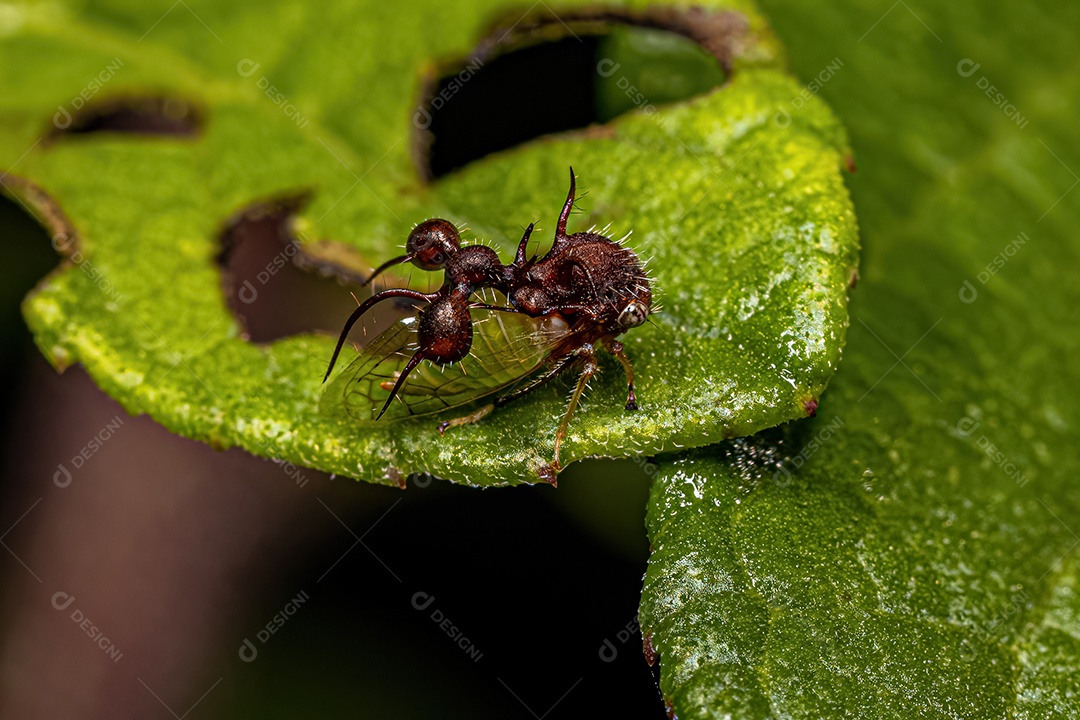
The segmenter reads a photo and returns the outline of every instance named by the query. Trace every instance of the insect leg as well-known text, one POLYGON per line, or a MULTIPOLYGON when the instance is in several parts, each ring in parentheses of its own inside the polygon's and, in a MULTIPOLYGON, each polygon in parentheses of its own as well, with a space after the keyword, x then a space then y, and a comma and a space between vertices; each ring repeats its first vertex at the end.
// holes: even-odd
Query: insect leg
POLYGON ((624 348, 621 342, 610 340, 605 345, 606 349, 618 359, 622 365, 626 376, 628 388, 628 397, 625 409, 632 411, 638 409, 635 393, 634 382, 634 372, 630 361, 624 351, 624 348))
POLYGON ((591 349, 584 349, 576 356, 584 359, 583 369, 569 403, 563 419, 556 434, 554 449, 554 460, 550 468, 556 472, 562 469, 559 457, 561 444, 567 434, 570 423, 580 402, 588 382, 598 370, 596 358, 591 349))
POLYGON ((573 168, 570 166, 570 185, 568 195, 560 215, 556 229, 554 247, 558 247, 567 238, 566 231, 567 221, 574 203, 576 184, 573 168))
POLYGON ((578 357, 573 354, 569 354, 556 361, 552 367, 523 387, 508 393, 498 398, 492 403, 494 407, 501 407, 518 398, 527 394, 536 388, 557 376, 578 357))
POLYGON ((570 354, 561 358, 549 369, 523 387, 498 398, 493 402, 483 406, 473 413, 446 421, 441 422, 438 427, 440 434, 444 434, 447 429, 477 422, 491 413, 495 408, 500 407, 515 399, 525 395, 544 383, 555 377, 577 358, 574 354, 570 354))
POLYGON ((470 414, 439 423, 438 428, 440 435, 444 434, 448 428, 461 426, 476 423, 491 413, 495 407, 495 403, 489 403, 470 414))
POLYGON ((379 414, 375 419, 379 420, 389 407, 391 403, 396 396, 410 372, 425 358, 424 352, 419 349, 411 358, 408 363, 400 372, 387 400, 379 414))
POLYGON ((432 301, 438 297, 438 293, 427 294, 405 289, 390 289, 375 294, 368 298, 355 309, 346 322, 339 338, 323 381, 325 383, 333 369, 342 348, 352 327, 361 316, 377 303, 383 300, 396 297, 401 297, 421 300, 432 301))
POLYGON ((518 313, 519 311, 512 307, 492 305, 485 303, 474 302, 469 304, 469 309, 479 309, 495 311, 518 313))

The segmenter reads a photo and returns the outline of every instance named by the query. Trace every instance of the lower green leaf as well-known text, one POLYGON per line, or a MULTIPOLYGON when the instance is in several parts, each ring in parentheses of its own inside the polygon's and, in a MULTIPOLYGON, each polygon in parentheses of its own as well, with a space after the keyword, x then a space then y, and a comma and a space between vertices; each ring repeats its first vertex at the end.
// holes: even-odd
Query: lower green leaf
POLYGON ((1080 21, 1076 10, 975 3, 866 9, 854 1, 825 9, 775 0, 769 3, 788 31, 801 67, 811 76, 843 50, 843 70, 822 89, 850 123, 861 166, 855 193, 866 250, 844 360, 815 418, 663 462, 653 489, 647 521, 653 548, 642 599, 641 622, 661 660, 661 686, 678 718, 1061 718, 1080 716, 1080 597, 1077 593, 1080 499, 1076 484, 1080 336, 1072 319, 1080 294, 1071 274, 1080 261, 1075 193, 1080 157, 1068 139, 1078 107, 1069 79, 1053 69, 1069 62, 1070 29, 1080 21), (990 75, 1030 117, 1024 128, 984 93, 990 75), (1005 50, 1036 36, 1043 52, 1020 59, 1005 50), (840 33, 827 48, 814 28, 840 33), (905 55, 902 66, 883 61, 905 55))

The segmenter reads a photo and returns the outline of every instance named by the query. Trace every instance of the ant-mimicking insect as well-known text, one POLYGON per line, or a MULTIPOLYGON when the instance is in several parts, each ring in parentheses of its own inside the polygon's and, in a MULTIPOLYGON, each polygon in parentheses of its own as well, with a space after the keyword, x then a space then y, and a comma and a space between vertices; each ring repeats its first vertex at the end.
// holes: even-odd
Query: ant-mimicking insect
POLYGON ((393 265, 407 263, 428 271, 443 270, 445 279, 438 291, 425 293, 403 288, 387 289, 373 295, 357 306, 342 330, 323 382, 329 377, 352 326, 377 303, 390 298, 405 298, 428 303, 414 319, 399 322, 371 342, 341 376, 348 407, 350 394, 357 394, 354 405, 364 420, 374 415, 375 386, 389 393, 374 420, 383 417, 396 397, 405 401, 406 415, 426 414, 462 405, 504 388, 545 368, 537 377, 466 416, 442 422, 438 430, 479 421, 497 407, 527 393, 575 365, 582 369, 555 438, 553 463, 538 469, 541 477, 552 482, 560 467, 559 450, 589 380, 598 371, 597 346, 613 354, 622 364, 627 379, 627 410, 637 410, 632 366, 616 336, 645 322, 653 309, 650 282, 634 251, 596 232, 565 233, 575 196, 575 177, 571 167, 569 191, 557 223, 553 246, 542 258, 525 258, 534 223, 526 228, 512 263, 503 265, 495 251, 483 245, 462 246, 456 227, 445 219, 430 219, 417 225, 408 238, 405 253, 375 268, 367 283, 393 265), (462 373, 405 381, 423 360, 447 367, 467 357, 474 345, 474 309, 496 313, 501 335, 481 334, 489 345, 502 340, 508 347, 495 353, 475 378, 462 373), (504 321, 517 315, 532 319, 531 349, 522 350, 522 342, 507 335, 504 321), (386 376, 375 373, 390 355, 405 361, 404 347, 415 335, 415 350, 400 370, 386 376), (510 306, 500 306, 472 300, 473 293, 491 288, 504 294, 510 306))

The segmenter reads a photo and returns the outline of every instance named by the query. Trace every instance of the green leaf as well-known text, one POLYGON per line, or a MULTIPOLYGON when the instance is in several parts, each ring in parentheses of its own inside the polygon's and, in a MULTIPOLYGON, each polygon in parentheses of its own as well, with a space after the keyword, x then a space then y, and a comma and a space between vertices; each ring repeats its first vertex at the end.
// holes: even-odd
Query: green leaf
MULTIPOLYGON (((565 192, 567 166, 574 165, 586 196, 570 230, 611 223, 616 238, 633 229, 631 244, 650 264, 663 312, 625 338, 638 375, 641 412, 625 412, 621 369, 609 357, 563 448, 563 462, 592 455, 624 456, 716 442, 807 415, 839 361, 846 324, 846 289, 856 263, 856 227, 840 169, 847 154, 844 133, 822 103, 810 98, 800 112, 784 119, 801 86, 781 70, 774 39, 750 3, 704 3, 709 9, 682 10, 677 4, 610 3, 608 16, 694 35, 733 68, 727 85, 688 103, 623 115, 599 130, 556 136, 487 158, 428 186, 411 159, 419 82, 435 64, 466 56, 484 38, 517 40, 537 22, 548 36, 597 27, 574 20, 596 3, 537 4, 525 15, 496 0, 410 2, 185 2, 168 9, 128 0, 101 3, 7 4, 0 19, 0 165, 8 171, 5 189, 37 212, 73 255, 28 298, 24 311, 41 349, 59 369, 80 362, 100 386, 133 413, 145 413, 186 437, 377 482, 393 483, 416 471, 479 485, 534 482, 539 464, 549 461, 568 383, 528 396, 479 423, 438 436, 435 418, 373 423, 348 422, 318 412, 322 376, 334 342, 326 336, 294 336, 262 346, 244 341, 223 299, 217 257, 221 230, 234 215, 269 199, 309 192, 311 199, 293 223, 301 240, 338 242, 360 251, 369 267, 394 254, 417 219, 440 215, 465 224, 507 257, 528 221, 539 220, 548 238, 565 192), (52 118, 81 105, 148 96, 171 99, 166 108, 190 107, 202 125, 191 137, 146 137, 105 133, 40 137, 52 118)), ((341 291, 342 321, 352 300, 341 291)))
POLYGON ((1080 287, 1071 279, 1080 258, 1076 190, 1080 153, 1072 140, 1078 108, 1076 78, 1060 71, 1070 65, 1078 8, 960 3, 869 8, 853 1, 825 8, 768 0, 804 76, 816 78, 839 53, 843 68, 820 89, 850 125, 861 168, 853 187, 866 249, 845 359, 815 418, 665 462, 652 491, 647 523, 654 548, 645 583, 640 620, 661 660, 661 687, 678 718, 1042 718, 1080 716, 1079 493, 1076 484, 1080 337, 1072 317, 1080 302, 1080 287))

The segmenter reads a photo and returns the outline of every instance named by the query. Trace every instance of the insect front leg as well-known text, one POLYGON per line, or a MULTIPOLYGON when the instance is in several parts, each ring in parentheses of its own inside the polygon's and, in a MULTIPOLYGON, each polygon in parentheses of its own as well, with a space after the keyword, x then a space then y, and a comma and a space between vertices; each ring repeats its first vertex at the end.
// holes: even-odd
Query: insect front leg
POLYGON ((634 373, 631 362, 625 353, 622 343, 614 340, 610 340, 605 343, 605 348, 618 359, 623 367, 627 381, 628 391, 628 397, 625 409, 629 411, 634 411, 638 409, 635 392, 634 377, 634 373))
POLYGON ((406 289, 388 289, 373 295, 368 298, 355 309, 346 322, 340 335, 323 381, 325 383, 329 377, 335 365, 343 346, 352 327, 364 313, 380 301, 392 298, 399 297, 428 301, 432 301, 439 297, 438 293, 428 294, 406 289))

